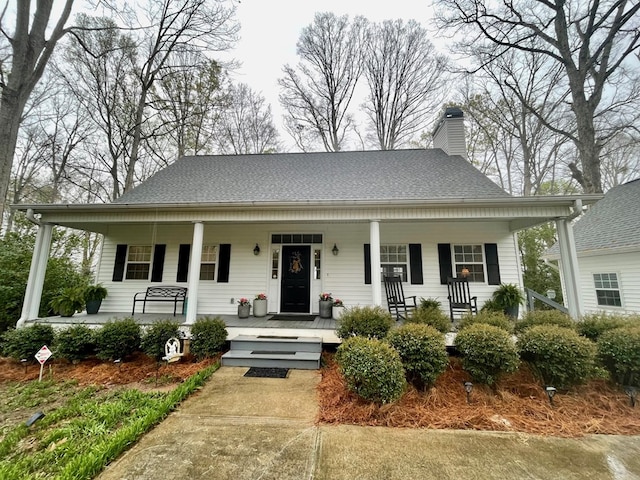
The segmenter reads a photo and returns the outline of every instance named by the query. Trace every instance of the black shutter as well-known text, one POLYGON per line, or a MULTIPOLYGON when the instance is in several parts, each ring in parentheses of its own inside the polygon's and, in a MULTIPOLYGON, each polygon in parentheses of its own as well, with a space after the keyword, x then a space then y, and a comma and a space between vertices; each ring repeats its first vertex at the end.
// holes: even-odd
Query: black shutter
POLYGON ((422 257, 421 252, 421 244, 409 244, 409 255, 411 279, 410 278, 411 284, 423 285, 422 257))
POLYGON ((176 282, 188 282, 188 275, 191 244, 180 244, 179 249, 177 271, 176 282))
POLYGON ((166 250, 166 245, 162 244, 156 244, 154 250, 153 262, 152 269, 151 278, 151 282, 162 282, 163 276, 163 272, 164 262, 166 250))
POLYGON ((220 248, 218 262, 218 276, 217 283, 229 283, 230 257, 231 244, 220 244, 220 248))
POLYGON ((440 271, 440 284, 447 284, 447 277, 453 277, 453 272, 451 254, 451 244, 438 244, 439 269, 440 271))
POLYGON ((122 282, 124 275, 124 270, 126 261, 127 249, 127 244, 118 244, 116 248, 116 253, 113 272, 112 281, 117 282, 122 282))
POLYGON ((485 255, 487 267, 487 283, 490 285, 500 285, 501 283, 498 257, 497 244, 493 243, 485 244, 485 255))
POLYGON ((370 244, 364 244, 364 274, 365 284, 371 284, 371 261, 370 248, 370 244))

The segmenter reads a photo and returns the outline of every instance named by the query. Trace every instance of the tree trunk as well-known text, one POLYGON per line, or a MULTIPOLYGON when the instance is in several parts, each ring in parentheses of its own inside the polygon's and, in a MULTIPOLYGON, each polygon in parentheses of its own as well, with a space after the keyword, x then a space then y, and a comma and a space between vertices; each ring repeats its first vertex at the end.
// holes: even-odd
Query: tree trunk
POLYGON ((7 196, 13 161, 22 114, 26 101, 19 99, 17 94, 13 92, 12 93, 7 85, 3 90, 0 102, 0 131, 0 180, 0 199, 2 203, 0 205, 0 224, 4 217, 4 213, 7 208, 7 196))

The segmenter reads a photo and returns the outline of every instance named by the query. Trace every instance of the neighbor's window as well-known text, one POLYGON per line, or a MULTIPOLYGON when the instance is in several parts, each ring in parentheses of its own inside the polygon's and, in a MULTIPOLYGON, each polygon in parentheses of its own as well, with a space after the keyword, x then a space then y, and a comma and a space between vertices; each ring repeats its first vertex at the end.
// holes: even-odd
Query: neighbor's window
POLYGON ((215 274, 217 255, 217 245, 203 245, 202 250, 201 260, 200 275, 200 280, 215 280, 215 274))
POLYGON ((408 262, 407 245, 381 245, 380 249, 381 271, 382 277, 389 276, 400 276, 403 282, 407 282, 408 262))
POLYGON ((603 306, 610 306, 621 307, 622 305, 618 281, 616 273, 602 273, 598 274, 593 274, 597 300, 598 305, 603 306))
POLYGON ((459 277, 462 276, 462 270, 466 268, 469 272, 467 277, 470 282, 485 282, 484 268, 483 247, 482 245, 453 245, 454 261, 454 265, 455 275, 459 277))
POLYGON ((125 278, 129 280, 148 280, 150 270, 152 246, 150 245, 130 245, 128 250, 126 270, 126 274, 125 278))

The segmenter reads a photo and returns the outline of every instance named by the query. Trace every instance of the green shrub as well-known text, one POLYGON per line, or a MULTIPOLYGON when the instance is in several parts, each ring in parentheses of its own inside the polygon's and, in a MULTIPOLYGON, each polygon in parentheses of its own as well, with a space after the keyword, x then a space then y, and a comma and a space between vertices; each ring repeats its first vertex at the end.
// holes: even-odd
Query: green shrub
POLYGON ((420 307, 411 314, 407 320, 407 323, 421 324, 430 326, 442 333, 446 333, 450 331, 452 326, 452 323, 449 316, 440 310, 440 308, 430 307, 425 308, 420 307))
POLYGON ((373 402, 382 404, 394 402, 401 397, 406 387, 405 374, 399 354, 390 345, 379 340, 360 337, 353 337, 344 341, 338 349, 336 355, 336 359, 349 389, 364 399, 373 402))
POLYGON ((503 313, 503 311, 493 311, 486 309, 488 310, 482 310, 476 315, 467 314, 463 316, 458 327, 459 331, 475 324, 486 324, 495 326, 504 330, 509 333, 513 333, 514 327, 514 323, 512 319, 503 313))
POLYGON ((212 357, 223 350, 227 337, 227 332, 225 324, 220 317, 210 318, 211 317, 198 318, 191 327, 191 336, 190 351, 198 358, 212 357))
POLYGON ((609 372, 612 379, 619 384, 626 385, 640 386, 640 326, 627 326, 621 328, 610 330, 603 333, 598 340, 597 346, 598 350, 598 356, 602 364, 609 372))
POLYGON ((485 301, 480 310, 480 312, 484 312, 488 311, 493 312, 503 312, 503 308, 501 306, 497 301, 492 298, 485 301))
POLYGON ((448 364, 448 356, 443 334, 429 325, 413 324, 406 324, 389 332, 386 340, 399 354, 404 368, 407 380, 418 388, 422 388, 432 385, 445 370, 448 364))
POLYGON ((592 376, 595 368, 596 348, 593 342, 581 336, 574 330, 554 325, 537 325, 526 330, 519 336, 517 344, 521 359, 527 361, 538 374, 544 385, 552 385, 558 388, 563 388, 582 383, 592 376))
POLYGON ((35 361, 34 356, 44 345, 51 346, 54 342, 55 333, 51 325, 43 324, 34 324, 34 325, 18 329, 7 330, 3 335, 2 346, 3 344, 3 355, 17 360, 26 359, 30 361, 35 361))
POLYGON ((426 299, 421 297, 419 303, 420 303, 419 307, 422 308, 438 308, 438 310, 441 306, 441 302, 435 298, 426 298, 426 299))
POLYGON ((58 331, 55 338, 55 352, 57 356, 72 361, 76 361, 84 359, 93 354, 95 350, 95 342, 94 335, 91 329, 84 325, 75 325, 62 330, 58 331))
POLYGON ((165 347, 167 340, 173 337, 180 339, 179 324, 175 321, 166 319, 156 322, 152 325, 146 328, 142 336, 141 345, 142 351, 149 356, 154 358, 159 361, 165 354, 165 347))
POLYGON ((534 310, 526 313, 521 321, 517 321, 515 325, 515 330, 516 334, 534 326, 541 325, 554 325, 575 330, 576 328, 576 323, 568 315, 556 310, 534 310))
POLYGON ((514 371, 518 368, 519 361, 517 351, 511 335, 504 330, 496 326, 478 323, 465 328, 456 335, 455 345, 462 356, 463 368, 478 382, 493 385, 502 374, 514 371))
POLYGON ((133 318, 126 318, 124 319, 107 322, 104 326, 97 330, 95 334, 97 357, 104 360, 113 360, 127 357, 136 351, 140 348, 141 334, 140 326, 135 322, 133 318))
POLYGON ((619 315, 614 315, 603 312, 584 316, 576 325, 577 330, 579 334, 588 338, 593 341, 597 341, 601 334, 607 331, 626 326, 636 325, 640 325, 640 317, 636 316, 626 317, 619 315))
POLYGON ((355 336, 380 339, 384 338, 394 324, 393 318, 388 311, 379 306, 373 307, 367 306, 365 307, 354 307, 346 310, 339 321, 339 326, 336 332, 337 336, 342 339, 346 339, 355 336))

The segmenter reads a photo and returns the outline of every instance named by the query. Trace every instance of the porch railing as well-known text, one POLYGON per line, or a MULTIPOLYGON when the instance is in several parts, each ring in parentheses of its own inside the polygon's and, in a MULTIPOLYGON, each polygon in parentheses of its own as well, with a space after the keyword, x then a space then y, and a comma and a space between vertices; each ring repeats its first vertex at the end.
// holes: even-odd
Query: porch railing
POLYGON ((532 311, 536 308, 534 304, 536 299, 551 307, 556 309, 566 314, 570 313, 567 308, 560 304, 543 295, 536 292, 528 288, 525 288, 526 293, 527 297, 527 307, 528 311, 532 311))

